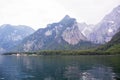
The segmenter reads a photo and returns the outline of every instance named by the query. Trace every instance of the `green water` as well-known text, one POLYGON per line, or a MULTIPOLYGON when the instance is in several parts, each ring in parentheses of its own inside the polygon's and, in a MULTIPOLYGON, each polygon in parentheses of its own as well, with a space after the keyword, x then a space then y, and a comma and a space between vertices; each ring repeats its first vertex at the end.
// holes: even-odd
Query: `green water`
POLYGON ((120 74, 120 56, 0 56, 0 80, 119 80, 120 74))

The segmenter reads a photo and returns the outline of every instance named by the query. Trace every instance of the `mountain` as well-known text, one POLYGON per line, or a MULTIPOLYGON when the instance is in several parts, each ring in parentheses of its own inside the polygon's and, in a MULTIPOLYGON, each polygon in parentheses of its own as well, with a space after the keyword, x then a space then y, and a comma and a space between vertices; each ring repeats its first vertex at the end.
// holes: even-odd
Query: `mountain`
POLYGON ((60 21, 55 23, 49 24, 48 24, 46 28, 41 28, 39 29, 35 32, 29 36, 24 38, 15 50, 20 51, 31 51, 48 50, 64 50, 85 49, 89 49, 95 47, 100 44, 104 44, 110 41, 115 34, 119 31, 120 27, 120 6, 118 6, 115 8, 98 23, 99 24, 93 25, 91 24, 89 25, 85 23, 78 23, 76 19, 71 17, 67 15, 60 21))
POLYGON ((93 42, 99 44, 103 44, 111 40, 112 37, 117 33, 119 28, 120 28, 120 6, 118 6, 112 10, 112 12, 104 17, 101 22, 96 25, 95 26, 95 27, 92 33, 91 32, 88 39, 93 42))
POLYGON ((70 49, 68 50, 73 49, 84 49, 89 48, 94 46, 96 45, 94 45, 90 42, 88 42, 86 37, 81 32, 78 24, 75 18, 71 18, 70 16, 66 15, 62 20, 56 23, 48 24, 46 28, 43 28, 36 31, 36 32, 29 36, 24 39, 18 48, 20 52, 21 51, 30 51, 45 50, 58 50, 65 49, 63 50, 70 49))
POLYGON ((95 27, 95 25, 89 24, 89 25, 85 23, 78 23, 78 25, 79 29, 84 36, 85 36, 88 40, 91 33, 92 33, 95 27))
POLYGON ((103 51, 115 53, 120 53, 120 30, 119 28, 119 32, 115 34, 111 40, 112 41, 110 41, 102 46, 101 46, 96 50, 100 51, 103 51))
POLYGON ((5 52, 7 52, 11 50, 19 43, 24 39, 22 38, 24 38, 29 35, 33 33, 35 31, 33 29, 27 26, 22 25, 16 26, 14 26, 9 24, 5 24, 1 26, 0 27, 0 53, 5 52))

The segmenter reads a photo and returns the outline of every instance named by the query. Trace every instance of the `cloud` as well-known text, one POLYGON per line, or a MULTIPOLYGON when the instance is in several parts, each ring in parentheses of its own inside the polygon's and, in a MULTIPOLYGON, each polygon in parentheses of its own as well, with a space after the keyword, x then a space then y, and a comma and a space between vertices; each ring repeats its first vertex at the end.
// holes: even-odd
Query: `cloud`
POLYGON ((46 27, 46 25, 53 22, 57 22, 63 18, 66 14, 71 15, 69 16, 77 18, 78 22, 82 22, 93 23, 95 24, 103 18, 103 16, 112 10, 112 8, 116 7, 120 2, 120 0, 0 0, 0 25, 5 24, 9 24, 18 25, 22 24, 23 25, 27 25, 33 27, 35 29, 37 29, 41 27, 46 27))

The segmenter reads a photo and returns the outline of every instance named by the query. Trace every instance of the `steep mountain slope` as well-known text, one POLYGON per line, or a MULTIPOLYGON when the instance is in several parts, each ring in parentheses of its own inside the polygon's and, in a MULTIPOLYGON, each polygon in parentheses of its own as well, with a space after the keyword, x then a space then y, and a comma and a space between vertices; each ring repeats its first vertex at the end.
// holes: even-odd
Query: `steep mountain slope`
POLYGON ((0 27, 0 53, 4 52, 8 52, 9 51, 15 46, 23 40, 23 38, 24 38, 29 35, 33 33, 35 31, 33 29, 27 26, 20 25, 18 26, 14 26, 7 24, 3 25, 0 27))
POLYGON ((119 32, 115 34, 111 40, 112 41, 110 41, 104 45, 98 48, 98 51, 104 51, 116 53, 120 53, 120 29, 119 32))
POLYGON ((78 26, 78 24, 75 18, 70 18, 67 14, 60 22, 56 23, 50 24, 45 28, 37 30, 35 33, 28 37, 23 40, 20 47, 17 48, 21 51, 31 51, 42 50, 40 49, 45 50, 53 50, 60 49, 58 50, 63 49, 80 49, 80 47, 85 49, 85 47, 89 47, 89 49, 92 45, 92 43, 88 42, 86 38, 81 32, 78 26))
POLYGON ((119 28, 120 28, 120 6, 119 6, 115 8, 114 8, 110 14, 106 15, 100 23, 96 25, 94 31, 93 29, 93 33, 90 34, 89 39, 91 41, 95 43, 98 43, 103 44, 111 40, 112 37, 117 33, 119 28))
POLYGON ((82 33, 88 40, 91 33, 92 33, 95 27, 95 25, 89 24, 89 25, 85 23, 78 23, 78 26, 81 33, 82 33))

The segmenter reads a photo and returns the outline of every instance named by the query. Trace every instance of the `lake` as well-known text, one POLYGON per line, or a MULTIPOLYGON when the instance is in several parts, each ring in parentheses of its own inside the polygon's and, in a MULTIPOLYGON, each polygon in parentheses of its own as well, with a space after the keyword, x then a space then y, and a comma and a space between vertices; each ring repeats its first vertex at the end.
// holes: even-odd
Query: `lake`
POLYGON ((0 56, 0 80, 120 80, 120 56, 102 56, 104 55, 99 56, 95 55, 96 56, 0 56))

